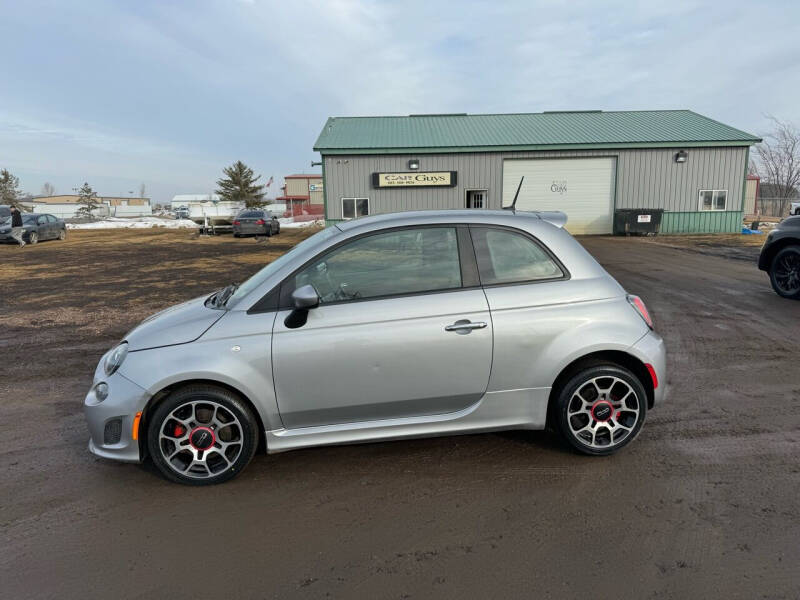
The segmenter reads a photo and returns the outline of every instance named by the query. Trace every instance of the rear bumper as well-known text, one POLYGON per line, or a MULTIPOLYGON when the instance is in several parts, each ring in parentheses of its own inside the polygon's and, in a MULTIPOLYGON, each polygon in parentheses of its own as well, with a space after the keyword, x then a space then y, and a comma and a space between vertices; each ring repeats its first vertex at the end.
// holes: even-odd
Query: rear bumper
POLYGON ((233 232, 240 235, 266 235, 269 230, 268 226, 233 226, 233 232))
POLYGON ((653 405, 656 406, 665 400, 669 392, 667 380, 666 351, 664 342, 660 335, 653 331, 650 331, 631 347, 631 352, 647 365, 651 365, 656 374, 657 381, 657 385, 654 389, 653 405))

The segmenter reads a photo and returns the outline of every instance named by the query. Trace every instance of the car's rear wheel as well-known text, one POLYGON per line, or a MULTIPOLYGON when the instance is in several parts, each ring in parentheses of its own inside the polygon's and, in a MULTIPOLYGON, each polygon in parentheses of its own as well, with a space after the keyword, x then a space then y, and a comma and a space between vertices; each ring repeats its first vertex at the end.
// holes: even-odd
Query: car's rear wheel
POLYGON ((251 411, 237 395, 225 389, 206 385, 193 385, 179 390, 162 401, 155 410, 148 426, 147 439, 149 453, 155 465, 166 478, 175 482, 190 485, 212 485, 232 479, 251 461, 258 443, 258 429, 257 422, 251 411))
POLYGON ((617 451, 632 441, 638 434, 646 418, 647 398, 643 385, 633 373, 619 366, 609 364, 587 368, 572 376, 561 389, 556 400, 555 417, 559 430, 568 443, 580 452, 591 455, 608 455, 617 451))
POLYGON ((783 248, 777 253, 773 259, 769 273, 772 286, 775 292, 783 297, 793 299, 800 299, 800 246, 793 245, 783 248))
POLYGON ((65 229, 61 229, 59 233, 58 239, 62 241, 66 239, 66 231, 65 229))
POLYGON ((38 232, 32 231, 29 234, 28 243, 33 244, 37 244, 39 240, 38 232))

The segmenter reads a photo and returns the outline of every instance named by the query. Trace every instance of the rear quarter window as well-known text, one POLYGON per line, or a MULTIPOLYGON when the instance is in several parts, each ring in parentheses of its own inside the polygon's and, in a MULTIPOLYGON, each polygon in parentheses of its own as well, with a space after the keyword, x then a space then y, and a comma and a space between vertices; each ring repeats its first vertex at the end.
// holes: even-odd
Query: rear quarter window
POLYGON ((524 234, 504 229, 478 227, 470 229, 475 250, 482 285, 510 284, 531 281, 537 281, 563 278, 565 273, 545 249, 533 240, 524 234))

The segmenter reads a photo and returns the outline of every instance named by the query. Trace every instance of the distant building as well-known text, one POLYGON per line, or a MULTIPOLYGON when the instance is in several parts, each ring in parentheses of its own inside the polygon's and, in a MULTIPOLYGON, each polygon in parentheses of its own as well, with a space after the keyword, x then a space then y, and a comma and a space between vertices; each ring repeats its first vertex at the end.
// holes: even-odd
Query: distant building
POLYGON ((322 218, 324 213, 324 200, 323 179, 321 174, 296 174, 284 176, 285 184, 282 188, 283 194, 275 199, 276 204, 286 204, 286 216, 314 215, 322 218))
MULTIPOLYGON (((100 209, 96 212, 97 216, 107 216, 130 217, 152 215, 152 209, 149 198, 139 197, 121 197, 97 196, 95 200, 100 205, 100 209)), ((34 212, 44 212, 62 218, 75 218, 80 207, 80 195, 56 195, 34 197, 20 203, 34 212)))
POLYGON ((787 188, 786 186, 779 184, 765 182, 761 182, 759 186, 758 193, 758 198, 797 198, 800 194, 796 188, 794 187, 787 188))
POLYGON ((760 177, 753 175, 746 175, 745 191, 743 213, 745 216, 757 214, 757 198, 759 195, 759 189, 760 177))

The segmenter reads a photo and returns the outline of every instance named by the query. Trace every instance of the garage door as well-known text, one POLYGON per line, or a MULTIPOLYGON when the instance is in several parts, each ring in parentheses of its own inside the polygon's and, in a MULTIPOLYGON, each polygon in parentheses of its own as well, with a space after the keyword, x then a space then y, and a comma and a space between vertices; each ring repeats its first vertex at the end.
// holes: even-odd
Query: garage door
POLYGON ((592 158, 587 159, 540 159, 526 160, 510 159, 504 160, 503 175, 503 206, 510 206, 522 176, 524 180, 516 206, 517 210, 562 210, 568 217, 566 229, 574 234, 604 234, 612 232, 612 223, 615 171, 615 158, 592 158))

